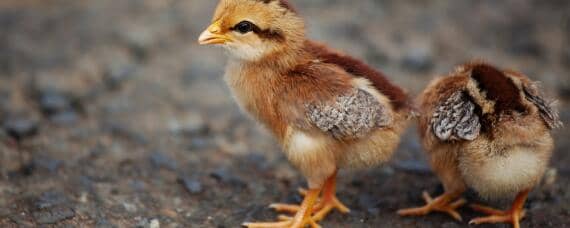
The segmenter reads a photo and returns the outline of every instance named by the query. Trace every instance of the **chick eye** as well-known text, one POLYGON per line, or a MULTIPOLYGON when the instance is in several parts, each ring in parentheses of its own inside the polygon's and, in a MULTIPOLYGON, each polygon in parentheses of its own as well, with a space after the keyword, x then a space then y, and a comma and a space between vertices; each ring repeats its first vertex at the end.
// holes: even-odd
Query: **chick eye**
POLYGON ((238 31, 240 33, 244 34, 250 32, 254 30, 254 24, 248 21, 243 21, 234 26, 234 30, 238 31))

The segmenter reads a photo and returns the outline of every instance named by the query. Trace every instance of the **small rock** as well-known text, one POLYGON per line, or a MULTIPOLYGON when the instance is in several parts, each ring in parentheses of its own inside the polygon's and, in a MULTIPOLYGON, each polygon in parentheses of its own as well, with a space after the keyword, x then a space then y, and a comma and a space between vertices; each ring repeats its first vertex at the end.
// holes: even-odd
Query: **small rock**
POLYGON ((377 214, 379 213, 379 209, 377 205, 378 205, 376 201, 371 195, 367 194, 360 194, 358 199, 358 203, 359 207, 363 209, 367 212, 371 214, 377 214))
POLYGON ((95 225, 96 228, 113 228, 118 227, 114 225, 107 220, 103 218, 104 219, 98 219, 95 225))
POLYGON ((104 80, 105 85, 108 89, 113 90, 119 89, 122 84, 133 76, 137 68, 133 65, 127 64, 114 64, 109 67, 105 73, 104 78, 105 82, 104 80))
POLYGON ((63 166, 63 161, 43 156, 37 156, 32 159, 32 165, 34 169, 39 169, 46 170, 51 173, 56 172, 59 168, 63 166))
POLYGON ((200 137, 194 137, 190 140, 190 144, 188 149, 195 150, 203 149, 207 148, 212 144, 208 142, 209 141, 205 139, 200 137))
POLYGON ((38 209, 44 209, 57 206, 62 205, 68 202, 68 200, 64 193, 56 191, 49 191, 41 194, 36 200, 34 204, 35 208, 38 209))
POLYGON ((136 205, 130 203, 124 202, 122 204, 124 209, 128 212, 133 213, 137 211, 137 209, 136 205))
POLYGON ((65 206, 57 206, 59 207, 54 207, 49 209, 33 212, 32 214, 37 223, 42 224, 54 224, 63 220, 69 219, 74 217, 75 216, 75 212, 69 207, 65 206))
POLYGON ((103 123, 103 128, 106 132, 107 131, 115 136, 124 138, 143 145, 148 144, 149 140, 141 134, 136 131, 135 131, 124 125, 119 123, 105 122, 107 123, 103 123))
POLYGON ((147 219, 138 217, 134 219, 136 220, 140 220, 135 227, 140 228, 160 228, 160 223, 158 219, 147 219))
POLYGON ((183 178, 179 178, 179 183, 181 183, 187 191, 191 193, 192 194, 198 194, 202 192, 203 190, 202 184, 199 180, 190 178, 188 177, 181 177, 183 178))
POLYGON ((151 153, 150 158, 151 164, 156 168, 163 168, 174 171, 177 169, 177 162, 171 158, 164 154, 159 152, 156 152, 152 154, 151 153))
POLYGON ((48 115, 52 115, 58 112, 72 109, 72 103, 70 98, 59 91, 48 89, 49 90, 40 91, 38 98, 39 105, 43 112, 48 115))
POLYGON ((197 114, 189 114, 182 118, 183 119, 178 119, 170 120, 168 124, 170 131, 174 133, 179 134, 198 135, 207 133, 208 127, 203 117, 197 114))
POLYGON ((210 174, 210 176, 219 181, 227 184, 234 185, 239 187, 243 187, 247 186, 247 184, 239 178, 233 175, 232 173, 225 169, 221 168, 216 170, 210 174))
POLYGON ((51 122, 60 126, 69 126, 74 124, 78 122, 79 118, 78 114, 74 111, 68 110, 60 112, 59 112, 50 116, 50 120, 51 122))
POLYGON ((434 65, 433 60, 433 55, 430 48, 412 48, 406 53, 401 61, 401 66, 405 69, 413 72, 420 73, 428 71, 432 69, 434 65))
POLYGON ((149 228, 160 228, 160 223, 158 219, 153 219, 150 221, 149 228))
POLYGON ((39 127, 38 122, 34 120, 25 118, 13 118, 15 119, 10 119, 6 121, 3 125, 3 127, 6 132, 9 136, 13 137, 17 140, 21 140, 25 138, 30 137, 36 134, 37 134, 39 127))

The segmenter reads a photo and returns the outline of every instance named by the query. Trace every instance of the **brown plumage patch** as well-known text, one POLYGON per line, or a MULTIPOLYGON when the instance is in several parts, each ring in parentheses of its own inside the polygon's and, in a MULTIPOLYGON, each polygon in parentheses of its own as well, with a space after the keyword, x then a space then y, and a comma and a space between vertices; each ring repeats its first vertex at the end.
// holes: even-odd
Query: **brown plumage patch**
POLYGON ((305 47, 308 52, 314 55, 321 61, 327 63, 336 65, 352 75, 366 78, 372 83, 375 88, 388 97, 396 110, 399 110, 409 106, 407 94, 402 89, 393 84, 381 73, 377 71, 360 61, 350 56, 339 54, 327 49, 325 46, 307 40, 305 47))
POLYGON ((261 0, 262 2, 266 4, 275 1, 279 1, 280 6, 294 13, 297 13, 296 9, 295 9, 289 1, 285 0, 261 0))
POLYGON ((276 30, 268 29, 263 30, 258 27, 254 25, 253 30, 253 32, 263 39, 274 40, 279 42, 283 42, 285 41, 285 37, 282 32, 276 30))
POLYGON ((481 91, 486 93, 486 99, 492 100, 496 102, 495 106, 495 110, 497 114, 508 111, 526 112, 526 107, 522 104, 521 97, 521 93, 512 80, 505 75, 505 74, 494 67, 486 64, 479 64, 471 66, 471 76, 478 84, 478 86, 481 91))

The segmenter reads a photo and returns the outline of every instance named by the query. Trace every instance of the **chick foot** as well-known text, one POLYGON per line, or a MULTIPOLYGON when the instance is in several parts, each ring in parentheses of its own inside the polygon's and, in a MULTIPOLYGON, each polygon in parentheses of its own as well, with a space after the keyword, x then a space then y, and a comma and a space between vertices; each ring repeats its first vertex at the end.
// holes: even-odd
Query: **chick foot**
POLYGON ((528 196, 529 192, 528 190, 520 193, 516 198, 510 210, 506 211, 503 211, 488 207, 476 204, 470 206, 473 210, 484 213, 490 215, 486 217, 477 218, 470 221, 470 224, 477 224, 475 225, 486 223, 511 223, 514 228, 520 228, 520 221, 525 217, 526 213, 524 209, 524 204, 528 196))
MULTIPOLYGON (((321 190, 319 189, 307 190, 304 200, 302 204, 297 208, 296 214, 293 218, 289 218, 285 219, 280 215, 280 222, 256 223, 245 223, 241 225, 251 228, 303 228, 307 226, 314 228, 319 228, 320 226, 313 220, 311 216, 316 203, 318 197, 321 190)), ((293 204, 289 206, 294 206, 293 204)))
MULTIPOLYGON (((350 209, 341 202, 336 196, 336 172, 328 178, 323 186, 322 197, 318 200, 318 204, 313 208, 312 212, 314 212, 313 220, 317 222, 322 220, 334 209, 336 209, 343 214, 349 213, 350 209)), ((296 205, 282 204, 271 204, 270 207, 280 212, 297 213, 300 207, 296 205)), ((306 196, 308 191, 304 189, 299 189, 299 193, 304 196, 306 196)), ((288 216, 280 216, 281 219, 287 220, 288 216)))
POLYGON ((461 215, 457 212, 457 208, 463 206, 467 201, 464 199, 460 199, 454 202, 451 202, 457 194, 446 193, 434 199, 425 191, 423 193, 423 197, 426 203, 426 205, 422 207, 405 209, 399 210, 397 213, 401 216, 423 216, 435 211, 439 212, 443 212, 448 214, 455 219, 459 221, 463 221, 461 215))

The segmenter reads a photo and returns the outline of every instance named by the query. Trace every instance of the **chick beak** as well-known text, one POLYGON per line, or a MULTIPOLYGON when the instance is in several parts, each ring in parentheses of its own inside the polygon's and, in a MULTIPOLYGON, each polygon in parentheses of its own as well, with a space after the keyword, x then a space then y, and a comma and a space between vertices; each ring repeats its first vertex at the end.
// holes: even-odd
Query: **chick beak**
POLYGON ((230 41, 230 38, 225 35, 221 34, 221 29, 220 22, 218 21, 209 26, 200 36, 198 40, 199 44, 204 45, 223 44, 230 41))

